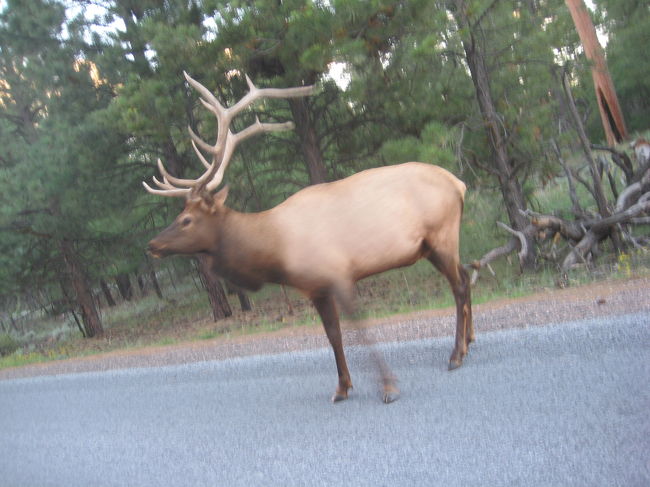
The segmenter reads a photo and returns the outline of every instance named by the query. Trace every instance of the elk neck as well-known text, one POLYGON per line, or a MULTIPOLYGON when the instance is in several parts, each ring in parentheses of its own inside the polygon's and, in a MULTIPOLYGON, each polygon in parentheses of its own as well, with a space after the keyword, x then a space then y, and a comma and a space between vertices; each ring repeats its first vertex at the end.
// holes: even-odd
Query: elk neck
POLYGON ((219 230, 219 234, 214 247, 208 253, 211 258, 213 270, 219 275, 227 279, 240 287, 251 290, 258 290, 265 282, 282 283, 284 274, 282 263, 281 241, 280 234, 273 224, 271 210, 258 213, 243 213, 224 207, 225 212, 219 230))

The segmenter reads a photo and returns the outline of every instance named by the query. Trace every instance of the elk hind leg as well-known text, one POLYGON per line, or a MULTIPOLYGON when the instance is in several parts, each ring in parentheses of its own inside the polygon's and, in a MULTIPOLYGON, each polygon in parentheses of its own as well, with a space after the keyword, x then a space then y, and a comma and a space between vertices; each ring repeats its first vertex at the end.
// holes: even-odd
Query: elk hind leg
POLYGON ((329 294, 325 294, 312 298, 313 303, 322 320, 325 331, 334 353, 338 374, 338 385, 332 398, 332 402, 338 402, 348 398, 348 391, 352 386, 351 378, 349 373, 343 348, 339 317, 336 308, 333 297, 329 294))
POLYGON ((449 371, 461 367, 463 359, 467 353, 469 343, 473 342, 475 338, 472 320, 470 281, 469 276, 465 269, 461 265, 457 252, 450 254, 443 254, 434 250, 428 258, 440 272, 446 277, 450 284, 455 299, 457 315, 455 345, 450 358, 449 365, 449 371))

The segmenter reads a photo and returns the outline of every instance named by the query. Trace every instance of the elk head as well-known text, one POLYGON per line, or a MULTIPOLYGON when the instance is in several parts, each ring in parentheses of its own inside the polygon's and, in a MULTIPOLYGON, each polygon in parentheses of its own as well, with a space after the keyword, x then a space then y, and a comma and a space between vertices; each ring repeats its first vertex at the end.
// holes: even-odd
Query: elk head
POLYGON ((216 245, 219 235, 220 224, 228 210, 224 205, 228 192, 226 187, 215 193, 214 192, 221 183, 226 169, 236 147, 240 142, 259 133, 289 130, 293 128, 293 123, 261 123, 257 117, 255 123, 234 134, 229 128, 234 117, 256 101, 265 98, 287 98, 310 95, 313 91, 313 86, 279 89, 270 88, 262 89, 255 87, 250 78, 246 76, 249 92, 233 106, 226 109, 205 86, 184 73, 187 82, 200 93, 200 102, 216 116, 218 124, 216 141, 213 146, 204 141, 189 127, 188 128, 194 150, 205 168, 205 172, 197 179, 180 179, 169 174, 160 160, 156 161, 163 180, 153 179, 159 189, 152 188, 144 181, 143 186, 149 193, 173 197, 184 197, 186 201, 184 209, 169 227, 148 243, 148 250, 155 258, 175 254, 193 254, 207 252, 216 245), (205 158, 204 152, 212 156, 211 163, 205 158))

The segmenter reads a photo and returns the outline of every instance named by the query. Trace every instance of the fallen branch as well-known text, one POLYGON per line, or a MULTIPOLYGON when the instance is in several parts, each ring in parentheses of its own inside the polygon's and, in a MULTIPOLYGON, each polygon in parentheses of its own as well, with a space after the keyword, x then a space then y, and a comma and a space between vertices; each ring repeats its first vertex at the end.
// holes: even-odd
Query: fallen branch
POLYGON ((593 224, 587 231, 584 236, 566 257, 562 264, 562 269, 567 270, 574 266, 579 259, 584 260, 587 254, 593 251, 594 246, 600 241, 607 237, 615 228, 617 224, 626 223, 631 223, 631 220, 639 215, 650 211, 650 191, 641 197, 638 202, 625 210, 603 219, 593 224))
POLYGON ((518 250, 520 265, 532 249, 528 249, 531 241, 540 247, 536 254, 553 262, 564 271, 580 263, 588 263, 599 255, 599 244, 609 238, 614 252, 621 252, 627 247, 644 248, 650 244, 649 236, 635 236, 631 230, 632 225, 650 225, 650 158, 637 157, 638 166, 635 172, 630 156, 615 149, 599 146, 590 146, 581 140, 588 164, 577 170, 565 161, 556 142, 552 140, 551 144, 568 180, 574 220, 570 220, 554 215, 541 214, 530 210, 520 211, 531 223, 522 230, 515 230, 500 222, 496 223, 500 228, 513 235, 504 245, 494 248, 469 266, 474 269, 471 280, 473 286, 478 279, 480 269, 496 259, 518 250), (590 152, 590 148, 609 152, 615 164, 624 172, 628 184, 618 194, 611 163, 599 155, 597 165, 590 152), (597 204, 598 213, 591 213, 580 205, 575 186, 576 181, 586 187, 597 204), (602 176, 606 173, 616 201, 605 201, 602 185, 602 176), (580 174, 586 168, 592 173, 589 181, 580 174), (559 239, 565 239, 567 246, 557 246, 559 239), (550 250, 546 246, 550 242, 550 250))
POLYGON ((612 160, 624 173, 627 184, 630 184, 634 175, 634 171, 632 163, 628 155, 624 152, 618 150, 614 148, 607 146, 592 144, 591 147, 594 150, 605 151, 610 153, 612 157, 612 160))
POLYGON ((498 258, 509 254, 514 251, 519 250, 518 254, 520 265, 524 262, 528 252, 527 237, 535 235, 536 230, 534 226, 529 225, 522 231, 518 231, 511 228, 501 222, 497 222, 497 226, 514 235, 506 244, 491 250, 485 254, 478 260, 472 262, 470 266, 473 270, 471 280, 473 286, 477 281, 479 276, 479 272, 483 267, 487 267, 495 278, 496 276, 495 272, 491 269, 489 263, 498 258))
POLYGON ((526 236, 521 232, 513 229, 501 222, 497 222, 497 226, 512 234, 519 240, 520 244, 520 249, 518 254, 520 265, 523 265, 525 259, 528 253, 528 248, 526 240, 526 236))
POLYGON ((547 229, 559 234, 568 240, 577 241, 583 237, 586 231, 584 224, 581 223, 568 221, 556 216, 540 214, 529 210, 524 213, 531 219, 531 224, 540 229, 547 229))
POLYGON ((625 210, 629 205, 627 204, 629 200, 642 192, 647 190, 650 185, 650 170, 648 170, 641 178, 640 180, 631 184, 621 192, 617 200, 615 208, 615 212, 619 212, 625 210))

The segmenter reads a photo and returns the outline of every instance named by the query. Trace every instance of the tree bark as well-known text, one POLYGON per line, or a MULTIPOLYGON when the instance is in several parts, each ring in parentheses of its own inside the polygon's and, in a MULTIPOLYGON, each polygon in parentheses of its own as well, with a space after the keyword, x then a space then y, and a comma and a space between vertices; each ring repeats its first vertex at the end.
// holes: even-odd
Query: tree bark
POLYGON ((603 217, 607 217, 611 214, 608 208, 607 201, 602 184, 602 180, 591 151, 591 145, 587 136, 572 95, 571 89, 566 72, 563 76, 563 86, 566 97, 572 118, 588 163, 593 182, 592 193, 596 201, 599 212, 603 217))
POLYGON ((149 272, 149 276, 155 292, 159 299, 163 299, 163 295, 158 281, 157 278, 154 268, 151 266, 149 272))
POLYGON ((238 298, 242 311, 246 312, 252 310, 252 304, 248 295, 244 290, 237 286, 225 280, 225 285, 226 291, 228 295, 236 294, 238 298))
MULTIPOLYGON (((475 90, 478 103, 493 156, 493 167, 491 172, 497 177, 510 223, 514 230, 523 232, 528 225, 527 219, 522 213, 527 207, 522 188, 508 154, 507 141, 503 134, 504 126, 497 112, 492 96, 490 84, 490 77, 486 62, 486 56, 480 44, 476 40, 474 31, 480 27, 469 18, 468 7, 464 0, 453 0, 452 10, 459 28, 464 31, 462 41, 475 90)), ((522 265, 524 269, 532 269, 535 263, 536 255, 534 237, 526 235, 528 250, 526 257, 522 265)))
POLYGON ((115 306, 116 304, 109 287, 105 280, 106 279, 100 278, 100 285, 108 306, 111 307, 115 306))
POLYGON ((120 294, 124 300, 129 301, 133 298, 133 291, 131 282, 128 273, 121 273, 116 276, 115 279, 120 294))
POLYGON ((136 272, 136 280, 138 284, 138 287, 140 291, 142 297, 146 296, 146 284, 144 280, 144 278, 142 274, 136 272))
POLYGON ((252 305, 249 297, 247 293, 241 289, 238 288, 236 291, 242 311, 246 312, 247 311, 251 311, 252 309, 252 305))
POLYGON ((627 138, 627 132, 622 112, 620 107, 612 80, 609 73, 603 50, 598 40, 595 28, 583 0, 565 0, 572 17, 583 46, 586 57, 592 62, 592 76, 603 127, 609 145, 614 146, 627 138))
POLYGON ((295 130, 298 135, 308 171, 310 184, 319 184, 327 181, 327 172, 315 127, 309 108, 308 102, 304 97, 288 99, 295 124, 295 130))
POLYGON ((207 258, 202 256, 197 256, 197 267, 199 276, 202 283, 208 294, 214 320, 216 321, 223 319, 232 315, 232 310, 228 302, 226 294, 221 283, 212 270, 207 258))
POLYGON ((92 293, 91 289, 88 285, 86 277, 72 242, 63 238, 60 242, 60 248, 67 270, 72 287, 75 293, 76 300, 81 312, 85 336, 91 338, 103 334, 103 329, 92 293))

